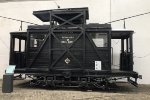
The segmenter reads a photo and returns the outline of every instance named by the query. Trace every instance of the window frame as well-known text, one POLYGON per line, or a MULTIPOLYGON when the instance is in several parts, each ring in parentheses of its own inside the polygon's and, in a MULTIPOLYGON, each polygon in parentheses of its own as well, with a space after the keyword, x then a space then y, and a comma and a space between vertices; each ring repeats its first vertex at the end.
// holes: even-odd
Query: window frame
POLYGON ((90 34, 91 39, 95 46, 95 47, 100 48, 108 48, 109 46, 109 40, 108 31, 97 31, 93 32, 88 32, 89 36, 90 34), (102 44, 107 46, 100 46, 96 45, 96 43, 92 40, 95 39, 99 39, 97 38, 93 38, 91 34, 97 34, 102 35, 106 35, 105 40, 104 38, 100 38, 100 39, 104 39, 103 42, 104 40, 104 44, 102 44))

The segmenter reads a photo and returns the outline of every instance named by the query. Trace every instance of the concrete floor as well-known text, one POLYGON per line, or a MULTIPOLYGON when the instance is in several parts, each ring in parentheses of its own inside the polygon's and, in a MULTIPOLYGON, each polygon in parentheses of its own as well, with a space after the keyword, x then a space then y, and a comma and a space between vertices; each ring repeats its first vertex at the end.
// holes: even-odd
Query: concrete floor
MULTIPOLYGON (((0 100, 150 100, 150 85, 139 85, 139 87, 137 88, 129 84, 123 83, 116 84, 119 86, 114 90, 106 91, 101 90, 85 91, 80 90, 82 89, 74 88, 60 88, 54 89, 48 88, 42 88, 32 87, 26 84, 27 83, 26 81, 18 80, 16 81, 14 81, 14 91, 11 93, 2 93, 0 90, 0 100)), ((2 81, 0 81, 0 89, 2 89, 2 81)))

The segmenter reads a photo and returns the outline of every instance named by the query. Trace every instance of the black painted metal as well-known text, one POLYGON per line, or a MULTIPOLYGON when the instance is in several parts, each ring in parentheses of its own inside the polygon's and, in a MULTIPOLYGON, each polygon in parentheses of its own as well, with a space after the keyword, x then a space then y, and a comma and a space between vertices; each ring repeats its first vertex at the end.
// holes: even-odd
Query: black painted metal
MULTIPOLYGON (((54 83, 55 81, 68 80, 73 80, 78 82, 82 82, 83 80, 87 80, 90 82, 96 82, 92 79, 96 78, 94 79, 101 81, 108 80, 104 82, 108 82, 109 78, 120 77, 132 77, 136 79, 138 78, 138 74, 133 71, 133 48, 132 37, 133 31, 127 30, 117 31, 111 29, 111 25, 107 24, 86 24, 86 19, 89 19, 88 12, 87 8, 71 8, 67 9, 64 9, 40 11, 35 11, 33 14, 43 21, 49 22, 49 25, 35 25, 29 26, 27 32, 11 32, 10 59, 10 64, 15 64, 16 66, 15 73, 19 73, 29 75, 29 74, 37 77, 37 81, 41 77, 47 80, 51 79, 54 83), (120 65, 120 70, 111 70, 111 39, 121 39, 121 44, 120 65), (21 47, 18 52, 14 51, 16 37, 20 41, 25 39, 25 51, 21 51, 21 47), (97 37, 106 39, 102 46, 98 47, 100 44, 95 44, 97 37), (95 61, 101 61, 101 69, 97 70, 95 68, 95 61), (126 48, 124 47, 126 43, 126 48)), ((19 41, 19 48, 22 44, 19 41)), ((103 41, 105 40, 100 40, 103 41)))

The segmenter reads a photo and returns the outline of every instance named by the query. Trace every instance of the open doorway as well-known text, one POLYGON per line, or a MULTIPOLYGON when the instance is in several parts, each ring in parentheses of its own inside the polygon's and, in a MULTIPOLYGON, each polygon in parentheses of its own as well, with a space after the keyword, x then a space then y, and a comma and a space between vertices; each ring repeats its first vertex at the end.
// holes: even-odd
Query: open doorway
POLYGON ((112 63, 110 64, 112 64, 111 68, 113 69, 111 70, 115 69, 123 71, 133 71, 133 46, 132 46, 133 44, 132 39, 133 31, 127 30, 113 30, 111 36, 112 47, 111 52, 112 57, 111 59, 112 63), (114 42, 115 40, 115 45, 114 45, 113 41, 114 42), (120 45, 118 46, 116 46, 116 45, 120 45))

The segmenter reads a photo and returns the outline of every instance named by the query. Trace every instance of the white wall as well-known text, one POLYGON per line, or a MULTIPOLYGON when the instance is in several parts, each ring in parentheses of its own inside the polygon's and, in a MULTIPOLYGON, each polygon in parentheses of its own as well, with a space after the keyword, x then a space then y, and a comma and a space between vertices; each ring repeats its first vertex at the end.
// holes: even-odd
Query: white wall
MULTIPOLYGON (((149 28, 150 24, 150 14, 148 15, 126 20, 126 25, 127 29, 131 29, 135 31, 134 38, 134 56, 136 56, 134 59, 134 64, 135 62, 134 69, 135 71, 139 72, 139 74, 143 75, 143 79, 139 81, 141 82, 140 83, 150 84, 150 77, 149 79, 150 72, 149 74, 150 68, 149 69, 150 61, 150 56, 143 57, 146 55, 150 55, 150 45, 149 47, 150 39, 150 32, 149 28), (138 58, 141 57, 143 58, 138 58)), ((27 2, 16 2, 4 3, 0 3, 0 16, 3 16, 10 17, 40 24, 44 24, 42 22, 32 15, 32 11, 39 10, 56 9, 57 7, 53 1, 31 1, 27 2)), ((109 13, 110 9, 109 6, 110 0, 57 0, 57 3, 62 7, 60 8, 79 7, 89 7, 90 21, 89 19, 88 23, 92 22, 101 23, 109 22, 110 21, 110 17, 109 13)), ((150 11, 150 1, 148 0, 112 0, 112 20, 120 19, 121 18, 130 16, 150 11)), ((8 67, 9 55, 9 32, 15 31, 19 31, 20 22, 13 21, 0 18, 0 70, 0 77, 1 79, 5 69, 7 65, 8 67)), ((123 27, 123 23, 122 21, 120 22, 112 23, 112 27, 116 29, 122 29, 123 27)), ((113 45, 115 45, 116 49, 120 49, 118 44, 114 44, 118 41, 113 41, 113 45)), ((26 26, 29 24, 23 24, 23 29, 26 30, 26 26)), ((115 65, 119 62, 115 61, 114 63, 115 65)))

